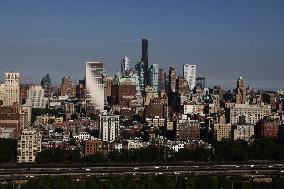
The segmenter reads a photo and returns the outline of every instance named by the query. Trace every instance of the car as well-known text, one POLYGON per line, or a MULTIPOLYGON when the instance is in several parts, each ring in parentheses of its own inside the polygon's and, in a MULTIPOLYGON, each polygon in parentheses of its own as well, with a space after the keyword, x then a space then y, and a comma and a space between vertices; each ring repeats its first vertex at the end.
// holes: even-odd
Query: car
POLYGON ((88 168, 84 169, 87 171, 90 171, 90 169, 88 168))
POLYGON ((137 170, 139 169, 139 167, 135 167, 132 169, 137 170))

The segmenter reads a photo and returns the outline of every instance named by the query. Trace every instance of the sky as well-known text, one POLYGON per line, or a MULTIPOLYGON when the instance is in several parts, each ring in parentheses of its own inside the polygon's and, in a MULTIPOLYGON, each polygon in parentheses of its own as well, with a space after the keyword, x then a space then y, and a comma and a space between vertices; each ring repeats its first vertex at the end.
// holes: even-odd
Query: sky
POLYGON ((49 72, 53 85, 58 85, 65 74, 81 79, 85 78, 85 61, 103 61, 106 73, 113 74, 120 68, 120 62, 123 56, 129 56, 132 68, 141 58, 141 39, 146 37, 149 41, 149 64, 156 63, 166 70, 171 66, 175 66, 180 74, 182 74, 182 64, 196 64, 198 75, 206 76, 206 86, 220 85, 226 88, 235 88, 237 79, 242 76, 251 88, 276 89, 284 87, 284 0, 154 0, 107 0, 103 1, 89 0, 76 1, 66 0, 50 0, 46 1, 32 0, 1 0, 0 5, 0 74, 2 79, 5 71, 13 71, 20 72, 23 82, 31 81, 37 85, 43 76, 49 72))

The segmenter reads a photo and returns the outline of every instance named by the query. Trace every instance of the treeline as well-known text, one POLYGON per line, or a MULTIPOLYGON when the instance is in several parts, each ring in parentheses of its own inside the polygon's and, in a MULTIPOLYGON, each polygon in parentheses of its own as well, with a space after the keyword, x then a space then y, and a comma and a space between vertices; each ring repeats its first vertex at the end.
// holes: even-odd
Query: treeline
MULTIPOLYGON (((128 150, 115 150, 110 152, 107 156, 102 153, 96 153, 98 154, 84 157, 81 157, 79 150, 73 150, 67 151, 59 149, 52 149, 44 150, 36 156, 36 163, 45 163, 54 162, 58 163, 67 162, 85 162, 89 163, 108 162, 135 162, 139 163, 177 161, 236 161, 259 160, 284 160, 284 148, 282 144, 277 143, 276 139, 266 138, 256 138, 253 144, 249 144, 242 140, 238 140, 234 141, 226 140, 213 144, 213 149, 205 149, 199 148, 194 150, 188 149, 181 149, 177 152, 163 147, 151 146, 144 148, 128 150)), ((0 139, 0 163, 15 163, 17 155, 17 141, 12 139, 0 139)))
POLYGON ((174 151, 168 148, 152 146, 150 146, 150 147, 137 149, 129 150, 122 150, 120 151, 116 150, 109 153, 108 158, 108 159, 112 161, 125 162, 155 162, 176 161, 208 161, 211 155, 211 150, 207 149, 202 149, 200 148, 195 150, 187 149, 182 149, 177 152, 174 151))
POLYGON ((73 162, 94 163, 117 162, 130 162, 139 163, 158 162, 181 161, 208 161, 211 155, 211 150, 199 149, 195 150, 183 149, 178 152, 175 152, 167 148, 162 147, 150 146, 151 147, 128 150, 117 150, 111 151, 108 155, 98 152, 94 155, 90 155, 82 157, 80 155, 80 150, 72 150, 68 151, 59 149, 51 149, 45 150, 39 153, 36 157, 36 163, 64 163, 73 162))
POLYGON ((242 140, 231 141, 227 140, 215 143, 213 149, 205 149, 201 148, 195 149, 181 149, 177 152, 165 147, 150 146, 145 148, 126 150, 124 149, 111 151, 108 155, 98 152, 97 154, 84 157, 80 157, 80 153, 78 150, 68 151, 57 149, 53 149, 42 151, 36 158, 37 163, 59 162, 83 162, 88 163, 111 162, 132 162, 136 163, 159 162, 184 161, 233 161, 262 160, 284 160, 284 149, 282 145, 278 144, 275 139, 267 138, 257 138, 252 145, 242 140))
POLYGON ((95 155, 91 155, 82 157, 79 150, 71 150, 53 149, 46 149, 48 150, 43 150, 43 151, 37 154, 36 159, 35 159, 37 163, 72 163, 70 162, 77 163, 96 163, 105 162, 107 161, 107 157, 102 153, 99 152, 95 155))
MULTIPOLYGON (((62 177, 41 177, 35 180, 31 180, 21 185, 21 189, 52 189, 56 188, 65 189, 128 189, 147 189, 151 188, 156 189, 174 189, 172 188, 181 189, 220 189, 218 188, 229 189, 233 188, 250 189, 254 188, 261 189, 271 188, 276 189, 283 189, 284 179, 282 178, 273 178, 272 183, 258 183, 238 177, 234 178, 229 178, 213 176, 193 177, 186 177, 186 175, 182 176, 144 176, 140 178, 128 177, 108 177, 107 179, 101 180, 97 178, 92 178, 84 180, 76 181, 68 178, 62 177)), ((0 184, 0 189, 4 189, 13 188, 12 182, 5 184, 0 184)))
POLYGON ((12 163, 16 162, 17 154, 17 140, 11 139, 6 139, 0 138, 0 163, 12 163))
POLYGON ((36 162, 39 163, 47 163, 51 162, 55 163, 70 162, 79 162, 81 159, 80 151, 78 150, 72 150, 68 151, 60 149, 46 149, 48 150, 44 150, 36 155, 36 162))
POLYGON ((249 144, 246 142, 242 140, 231 141, 229 140, 218 142, 214 145, 214 149, 213 160, 218 161, 236 161, 259 160, 284 160, 284 148, 282 144, 277 143, 276 139, 268 138, 256 138, 253 144, 249 144))

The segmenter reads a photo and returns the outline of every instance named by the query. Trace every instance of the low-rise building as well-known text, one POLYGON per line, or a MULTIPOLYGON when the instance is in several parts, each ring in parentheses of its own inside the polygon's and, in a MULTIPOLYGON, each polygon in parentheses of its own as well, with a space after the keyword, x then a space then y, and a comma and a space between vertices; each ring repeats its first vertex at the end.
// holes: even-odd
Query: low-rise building
POLYGON ((86 141, 91 139, 91 137, 89 133, 85 132, 80 132, 79 134, 75 135, 73 135, 74 138, 81 141, 86 141))
POLYGON ((16 138, 16 128, 10 128, 4 127, 0 127, 0 138, 7 138, 5 139, 12 138, 16 138))
POLYGON ((165 119, 163 118, 158 117, 160 116, 156 116, 152 118, 146 118, 147 126, 156 127, 156 128, 163 127, 164 127, 165 123, 165 119))
POLYGON ((264 117, 264 118, 258 121, 255 127, 255 135, 258 136, 262 136, 266 137, 277 138, 278 136, 278 128, 281 124, 281 120, 276 118, 276 119, 269 117, 264 117))
POLYGON ((95 155, 98 152, 102 152, 102 141, 100 140, 87 140, 86 142, 85 140, 85 145, 84 152, 85 156, 91 155, 95 155))
POLYGON ((13 106, 7 107, 0 106, 0 127, 7 128, 14 128, 16 129, 16 133, 18 134, 20 130, 20 121, 19 117, 18 104, 16 103, 14 103, 13 106))
POLYGON ((190 120, 178 119, 176 125, 176 140, 184 140, 188 141, 195 140, 199 140, 200 138, 200 124, 198 121, 194 120, 190 120))
POLYGON ((233 129, 233 139, 236 140, 240 139, 241 140, 249 141, 252 137, 254 134, 254 125, 246 124, 248 125, 235 125, 233 129))
POLYGON ((204 105, 202 104, 184 104, 183 107, 183 113, 186 114, 202 113, 203 113, 204 109, 204 105))

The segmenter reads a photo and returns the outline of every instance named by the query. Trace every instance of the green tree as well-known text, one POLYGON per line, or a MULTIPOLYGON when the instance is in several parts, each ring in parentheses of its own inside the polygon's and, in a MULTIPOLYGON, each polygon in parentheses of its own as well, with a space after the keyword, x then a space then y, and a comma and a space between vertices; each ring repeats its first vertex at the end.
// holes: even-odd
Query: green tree
POLYGON ((4 139, 0 138, 0 163, 10 162, 14 162, 16 161, 17 151, 17 140, 11 139, 4 139))
POLYGON ((36 162, 39 163, 57 162, 63 162, 65 153, 65 151, 60 149, 47 149, 49 150, 45 150, 37 154, 36 158, 36 162))
POLYGON ((91 120, 98 121, 98 116, 95 114, 93 113, 89 115, 89 117, 91 120))
POLYGON ((83 160, 85 162, 94 163, 103 162, 107 161, 107 160, 106 156, 102 153, 100 152, 98 152, 94 155, 89 155, 84 157, 83 160))
POLYGON ((78 119, 78 115, 75 113, 71 115, 71 119, 73 120, 77 120, 78 119))
POLYGON ((68 153, 68 160, 72 162, 79 162, 81 158, 80 151, 78 150, 70 150, 68 153))

